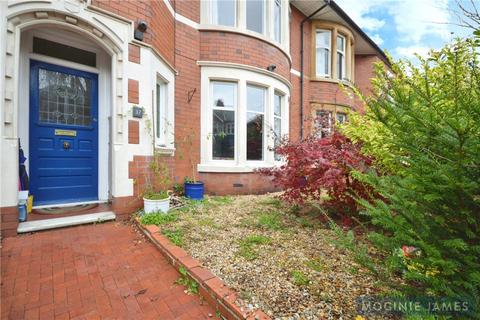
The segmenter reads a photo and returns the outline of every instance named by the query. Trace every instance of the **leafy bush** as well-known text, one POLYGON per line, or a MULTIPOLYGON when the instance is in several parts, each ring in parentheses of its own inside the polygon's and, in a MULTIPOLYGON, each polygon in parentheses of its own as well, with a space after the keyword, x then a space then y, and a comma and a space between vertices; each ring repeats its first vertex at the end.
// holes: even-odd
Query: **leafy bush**
POLYGON ((358 145, 354 144, 342 134, 336 131, 332 134, 323 138, 314 135, 300 142, 285 142, 276 149, 277 153, 285 158, 286 164, 280 167, 262 169, 258 171, 265 175, 272 176, 274 184, 281 187, 285 191, 282 196, 286 200, 296 203, 302 203, 306 200, 320 200, 325 193, 328 198, 323 201, 323 205, 332 209, 336 212, 342 214, 350 214, 359 211, 354 197, 358 196, 367 199, 369 198, 369 189, 352 175, 353 171, 366 172, 371 164, 371 158, 362 154, 358 145))
MULTIPOLYGON (((374 96, 366 99, 370 112, 370 120, 387 136, 391 137, 388 142, 394 156, 387 159, 392 168, 401 168, 401 172, 385 175, 367 174, 357 176, 372 187, 383 197, 370 202, 359 199, 359 203, 366 208, 365 213, 377 228, 370 236, 372 243, 385 258, 380 261, 385 270, 402 276, 406 283, 405 287, 397 283, 397 288, 407 293, 472 297, 480 307, 480 71, 478 67, 478 48, 473 41, 458 41, 437 52, 431 52, 427 59, 419 59, 419 66, 404 62, 392 65, 394 75, 377 66, 377 77, 374 82, 374 96)), ((364 150, 370 155, 374 155, 373 150, 364 150)), ((364 136, 363 141, 368 143, 369 137, 364 136)))

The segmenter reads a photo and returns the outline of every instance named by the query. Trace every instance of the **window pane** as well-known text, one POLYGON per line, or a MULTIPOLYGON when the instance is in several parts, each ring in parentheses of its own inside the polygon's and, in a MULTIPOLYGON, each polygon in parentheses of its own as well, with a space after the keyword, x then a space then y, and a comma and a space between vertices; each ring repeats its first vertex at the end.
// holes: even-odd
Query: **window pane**
POLYGON ((235 104, 235 93, 236 85, 235 83, 219 82, 213 82, 213 99, 214 107, 234 108, 235 104))
POLYGON ((337 50, 339 50, 343 52, 345 51, 345 39, 343 37, 337 36, 337 50))
POLYGON ((161 85, 157 83, 156 88, 157 99, 156 104, 156 114, 157 118, 156 125, 156 134, 157 138, 160 138, 160 134, 162 129, 161 126, 161 118, 163 113, 162 110, 161 101, 163 97, 162 96, 161 89, 161 85))
POLYGON ((235 142, 235 112, 228 110, 213 110, 213 159, 218 160, 233 160, 235 155, 234 156, 235 148, 234 149, 235 142))
POLYGON ((246 0, 246 25, 248 30, 254 31, 259 33, 263 33, 264 17, 264 0, 246 0))
MULTIPOLYGON (((274 147, 276 147, 280 144, 281 140, 281 118, 275 117, 274 120, 274 135, 275 133, 274 142, 274 147)), ((278 161, 279 160, 282 158, 275 152, 274 155, 274 159, 278 161)))
POLYGON ((318 48, 317 51, 316 57, 317 61, 316 62, 316 66, 317 74, 320 75, 328 75, 329 73, 329 58, 330 54, 328 49, 318 48))
POLYGON ((235 26, 236 22, 236 0, 212 0, 212 23, 215 24, 229 26, 235 26))
POLYGON ((260 114, 247 112, 247 160, 263 160, 263 131, 264 115, 260 114))
POLYGON ((344 59, 344 55, 340 53, 337 53, 337 75, 338 79, 343 79, 344 77, 344 63, 345 63, 344 59))
POLYGON ((264 112, 265 96, 265 89, 260 87, 251 86, 247 86, 247 110, 250 111, 260 112, 264 112))
POLYGON ((274 115, 280 117, 281 117, 281 104, 282 96, 277 94, 275 94, 274 103, 274 115))
POLYGON ((323 48, 330 48, 330 31, 324 30, 318 30, 316 34, 316 47, 318 48, 322 47, 323 48))
POLYGON ((91 112, 92 100, 91 102, 92 92, 92 81, 87 78, 43 69, 39 69, 39 121, 42 122, 58 124, 84 126, 90 126, 92 118, 91 112))
POLYGON ((324 137, 330 134, 332 125, 331 121, 332 117, 332 113, 330 111, 318 110, 316 112, 315 126, 317 135, 321 137, 324 137))
POLYGON ((281 0, 275 0, 274 5, 274 38, 277 42, 281 42, 281 0))
POLYGON ((336 114, 337 122, 341 124, 342 124, 346 122, 347 120, 347 115, 344 113, 338 113, 336 114))
POLYGON ((263 113, 265 109, 265 95, 266 89, 254 86, 247 86, 247 112, 247 123, 247 160, 263 160, 263 139, 264 117, 263 113))

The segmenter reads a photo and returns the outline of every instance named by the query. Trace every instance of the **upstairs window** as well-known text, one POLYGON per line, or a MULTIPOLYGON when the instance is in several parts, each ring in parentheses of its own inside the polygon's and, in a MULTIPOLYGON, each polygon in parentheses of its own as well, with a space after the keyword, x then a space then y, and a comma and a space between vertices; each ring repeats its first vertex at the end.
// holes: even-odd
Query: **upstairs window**
POLYGON ((282 37, 281 30, 281 14, 282 10, 281 5, 281 0, 274 0, 274 40, 278 42, 281 42, 281 35, 282 37))
POLYGON ((246 0, 246 28, 251 31, 257 32, 262 34, 264 33, 265 17, 265 0, 246 0))
POLYGON ((316 72, 317 76, 324 77, 330 77, 330 63, 331 41, 331 31, 327 30, 317 30, 316 35, 316 72))
POLYGON ((341 80, 345 79, 345 58, 346 44, 346 40, 344 36, 338 35, 337 38, 337 78, 341 80))
POLYGON ((211 10, 212 12, 212 19, 211 23, 214 24, 226 26, 236 26, 236 4, 237 6, 236 0, 212 0, 211 4, 212 6, 211 10))

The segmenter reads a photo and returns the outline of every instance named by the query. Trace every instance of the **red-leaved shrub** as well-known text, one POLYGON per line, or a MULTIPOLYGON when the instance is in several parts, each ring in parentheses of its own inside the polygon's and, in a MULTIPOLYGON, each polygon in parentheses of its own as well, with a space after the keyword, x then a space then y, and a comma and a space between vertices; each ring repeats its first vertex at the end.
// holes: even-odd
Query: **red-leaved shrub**
POLYGON ((306 200, 320 200, 321 195, 327 195, 322 203, 323 207, 328 208, 345 217, 358 211, 355 197, 369 198, 369 189, 351 175, 353 171, 365 172, 371 164, 372 159, 361 154, 359 146, 354 144, 341 133, 335 131, 331 134, 324 137, 313 136, 300 142, 284 142, 274 150, 285 159, 286 163, 280 167, 259 169, 259 173, 273 177, 274 184, 284 190, 282 197, 289 202, 301 204, 306 200))

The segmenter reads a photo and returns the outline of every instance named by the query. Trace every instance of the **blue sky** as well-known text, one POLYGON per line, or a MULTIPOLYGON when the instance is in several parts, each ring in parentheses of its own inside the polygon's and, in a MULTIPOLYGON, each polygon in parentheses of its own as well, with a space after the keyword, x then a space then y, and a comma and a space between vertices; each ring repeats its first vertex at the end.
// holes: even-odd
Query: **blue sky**
MULTIPOLYGON (((395 59, 402 58, 412 59, 415 52, 424 55, 432 48, 437 49, 457 36, 465 37, 471 34, 471 30, 454 25, 459 22, 458 15, 454 13, 459 10, 454 0, 335 0, 349 15, 382 49, 386 49, 395 59)), ((467 0, 463 0, 463 5, 470 6, 467 0)), ((473 0, 479 3, 480 10, 480 0, 473 0)))

